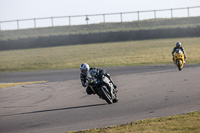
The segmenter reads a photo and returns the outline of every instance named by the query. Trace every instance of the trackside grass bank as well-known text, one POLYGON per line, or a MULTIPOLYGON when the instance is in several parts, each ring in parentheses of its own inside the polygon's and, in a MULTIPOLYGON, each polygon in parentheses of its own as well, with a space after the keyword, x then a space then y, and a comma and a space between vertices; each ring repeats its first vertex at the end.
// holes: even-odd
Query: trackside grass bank
POLYGON ((11 71, 24 71, 45 70, 60 69, 79 68, 80 64, 84 62, 89 64, 94 67, 101 67, 124 66, 144 65, 163 64, 172 64, 172 57, 171 52, 177 41, 181 42, 185 49, 187 54, 187 63, 200 63, 200 53, 199 55, 200 47, 200 37, 194 38, 186 38, 164 39, 149 40, 139 41, 132 41, 109 43, 103 43, 80 45, 66 46, 43 48, 28 49, 20 50, 16 50, 0 51, 0 72, 11 71))
POLYGON ((145 120, 141 120, 134 122, 122 125, 117 126, 113 126, 105 128, 99 129, 94 129, 81 131, 73 132, 69 132, 72 133, 199 133, 200 131, 200 111, 195 111, 197 112, 194 112, 186 114, 173 116, 160 118, 149 119, 145 120))
POLYGON ((179 28, 192 27, 196 27, 200 26, 200 17, 192 17, 188 18, 183 18, 163 19, 158 19, 160 18, 149 20, 138 21, 119 23, 104 23, 87 25, 71 26, 60 26, 43 28, 31 29, 27 29, 8 31, 0 31, 0 41, 3 40, 16 40, 20 38, 27 39, 25 38, 38 37, 45 37, 56 36, 72 34, 83 34, 94 33, 116 31, 145 30, 154 29, 158 29, 179 28))

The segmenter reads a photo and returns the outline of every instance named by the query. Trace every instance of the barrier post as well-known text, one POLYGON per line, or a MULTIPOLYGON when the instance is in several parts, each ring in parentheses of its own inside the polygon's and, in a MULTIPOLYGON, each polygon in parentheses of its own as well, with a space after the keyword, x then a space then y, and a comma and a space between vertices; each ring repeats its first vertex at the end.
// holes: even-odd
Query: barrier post
POLYGON ((173 18, 173 9, 171 9, 171 18, 173 18))
POLYGON ((36 19, 34 17, 34 28, 36 28, 36 19))
POLYGON ((71 26, 71 17, 69 15, 69 26, 71 26))
POLYGON ((156 10, 154 10, 154 15, 155 19, 157 19, 156 16, 156 10))
POLYGON ((19 31, 19 20, 17 20, 17 28, 19 31))
POLYGON ((190 16, 189 7, 187 8, 188 14, 188 19, 190 16))
POLYGON ((103 20, 105 24, 105 14, 103 14, 103 20))
POLYGON ((53 17, 51 17, 52 28, 54 26, 53 21, 53 17))
POLYGON ((122 13, 120 13, 121 19, 121 23, 123 23, 123 20, 122 13))

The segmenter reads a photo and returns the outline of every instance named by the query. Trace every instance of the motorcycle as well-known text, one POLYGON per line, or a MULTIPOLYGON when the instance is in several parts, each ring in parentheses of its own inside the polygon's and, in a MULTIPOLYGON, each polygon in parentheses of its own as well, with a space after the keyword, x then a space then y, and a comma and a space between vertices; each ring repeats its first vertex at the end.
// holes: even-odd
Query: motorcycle
POLYGON ((117 92, 113 85, 113 84, 109 78, 107 76, 103 75, 99 77, 99 73, 98 70, 91 70, 87 72, 87 77, 88 85, 94 93, 98 95, 98 96, 104 100, 109 104, 115 103, 118 102, 117 92))
POLYGON ((181 71, 184 65, 184 61, 185 63, 184 59, 184 55, 181 49, 177 49, 175 52, 174 59, 175 63, 178 68, 179 71, 181 71))

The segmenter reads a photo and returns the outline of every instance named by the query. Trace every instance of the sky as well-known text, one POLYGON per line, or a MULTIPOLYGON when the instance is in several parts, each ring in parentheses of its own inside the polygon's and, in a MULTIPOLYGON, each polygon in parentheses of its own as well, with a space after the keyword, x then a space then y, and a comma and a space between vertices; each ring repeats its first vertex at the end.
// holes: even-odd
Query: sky
MULTIPOLYGON (((4 21, 21 19, 40 18, 47 17, 66 16, 81 15, 102 14, 107 13, 130 12, 135 11, 152 10, 165 9, 176 8, 185 7, 200 6, 200 0, 0 0, 0 21, 4 21)), ((195 12, 200 12, 200 10, 199 10, 195 12)))
POLYGON ((81 15, 92 14, 114 13, 117 12, 128 12, 132 11, 149 10, 162 9, 175 8, 193 6, 200 6, 200 0, 0 0, 0 21, 12 20, 19 19, 38 18, 42 17, 63 16, 81 15))

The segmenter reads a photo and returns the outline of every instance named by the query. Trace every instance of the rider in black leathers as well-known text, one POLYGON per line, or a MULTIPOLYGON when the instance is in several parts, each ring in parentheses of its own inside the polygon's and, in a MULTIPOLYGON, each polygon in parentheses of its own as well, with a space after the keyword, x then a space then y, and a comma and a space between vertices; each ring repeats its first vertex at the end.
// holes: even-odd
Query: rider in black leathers
POLYGON ((172 52, 172 54, 173 58, 172 58, 174 62, 174 53, 177 49, 181 49, 184 55, 184 59, 186 59, 186 53, 183 47, 182 47, 180 42, 177 42, 176 44, 176 48, 175 46, 172 52))
POLYGON ((88 87, 86 89, 87 94, 89 95, 94 94, 94 93, 89 86, 87 86, 87 71, 89 71, 95 69, 98 71, 99 71, 99 76, 105 75, 106 76, 110 79, 113 84, 113 85, 116 90, 117 87, 113 82, 110 76, 110 74, 109 74, 104 70, 97 68, 90 68, 88 64, 87 63, 83 63, 82 65, 81 63, 80 70, 81 70, 80 77, 81 82, 83 87, 88 87))

